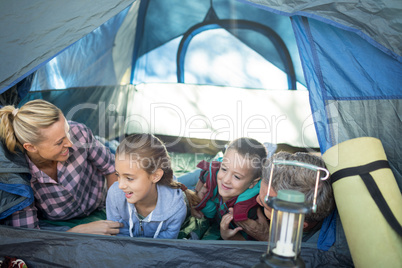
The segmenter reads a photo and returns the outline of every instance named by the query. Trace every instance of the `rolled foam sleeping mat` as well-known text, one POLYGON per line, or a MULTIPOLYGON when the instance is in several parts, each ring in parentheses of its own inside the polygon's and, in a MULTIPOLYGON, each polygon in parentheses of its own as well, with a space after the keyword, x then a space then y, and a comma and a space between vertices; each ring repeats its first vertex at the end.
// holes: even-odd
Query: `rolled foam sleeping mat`
POLYGON ((355 267, 402 267, 402 237, 400 233, 402 220, 402 196, 393 174, 389 166, 381 141, 371 137, 362 137, 343 142, 330 148, 322 155, 330 174, 335 200, 355 267))

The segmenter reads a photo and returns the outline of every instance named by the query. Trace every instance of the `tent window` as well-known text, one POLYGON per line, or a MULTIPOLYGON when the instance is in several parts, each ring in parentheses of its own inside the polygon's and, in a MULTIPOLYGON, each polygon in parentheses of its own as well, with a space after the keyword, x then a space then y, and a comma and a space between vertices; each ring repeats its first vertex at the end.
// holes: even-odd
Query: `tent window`
POLYGON ((183 82, 194 84, 205 84, 220 85, 249 88, 282 89, 288 89, 288 83, 286 73, 268 61, 255 51, 240 41, 224 29, 212 29, 214 30, 205 31, 194 37, 188 48, 183 65, 183 82))
POLYGON ((184 83, 219 84, 244 87, 263 88, 281 88, 296 89, 296 81, 294 67, 289 53, 286 46, 280 37, 273 30, 266 26, 253 22, 241 20, 220 20, 215 23, 202 23, 194 26, 185 33, 180 43, 177 55, 177 82, 184 83), (256 41, 265 42, 268 46, 272 47, 271 51, 275 51, 276 61, 282 68, 280 69, 271 63, 269 58, 260 55, 251 49, 246 44, 248 38, 255 42, 256 41), (193 66, 197 67, 197 72, 187 71, 194 69, 193 66), (196 77, 204 76, 201 81, 193 75, 196 73, 196 77), (237 75, 236 72, 246 74, 246 76, 242 75, 237 75), (247 82, 239 80, 242 76, 247 82), (250 79, 256 83, 250 83, 250 79), (185 82, 185 72, 187 77, 185 82), (207 50, 201 48, 203 47, 207 48, 207 50))

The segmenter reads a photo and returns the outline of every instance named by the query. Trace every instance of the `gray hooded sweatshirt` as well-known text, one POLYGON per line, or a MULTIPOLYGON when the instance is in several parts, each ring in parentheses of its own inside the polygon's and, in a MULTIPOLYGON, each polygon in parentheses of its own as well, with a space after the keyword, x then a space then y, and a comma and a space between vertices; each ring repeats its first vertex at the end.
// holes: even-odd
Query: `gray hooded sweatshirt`
POLYGON ((108 191, 106 203, 107 220, 122 222, 125 226, 121 228, 119 235, 123 236, 156 238, 177 239, 181 226, 185 219, 187 211, 186 203, 181 189, 175 189, 157 184, 158 197, 156 207, 149 215, 142 219, 138 214, 134 204, 128 203, 124 193, 121 189, 118 188, 118 182, 115 182, 108 191))

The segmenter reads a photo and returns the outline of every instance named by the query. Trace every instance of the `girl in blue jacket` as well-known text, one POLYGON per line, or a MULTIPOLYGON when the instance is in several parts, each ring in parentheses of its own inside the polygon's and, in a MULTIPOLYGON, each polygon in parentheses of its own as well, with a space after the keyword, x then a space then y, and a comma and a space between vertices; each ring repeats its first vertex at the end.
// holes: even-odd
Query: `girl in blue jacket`
POLYGON ((108 192, 106 204, 107 219, 121 222, 125 225, 120 230, 119 235, 135 237, 142 237, 176 239, 179 233, 182 224, 186 217, 187 209, 185 198, 182 192, 185 191, 191 201, 191 193, 180 183, 173 180, 173 172, 171 166, 171 161, 166 148, 160 140, 151 134, 135 134, 125 138, 117 149, 115 164, 118 181, 111 186, 108 192))

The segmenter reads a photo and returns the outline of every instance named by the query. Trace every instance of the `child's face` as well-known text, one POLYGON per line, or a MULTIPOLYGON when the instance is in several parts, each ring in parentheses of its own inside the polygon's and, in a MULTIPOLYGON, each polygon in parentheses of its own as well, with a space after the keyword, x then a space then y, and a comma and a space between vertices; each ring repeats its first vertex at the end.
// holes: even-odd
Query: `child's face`
POLYGON ((222 161, 221 167, 217 175, 218 187, 219 194, 222 196, 224 202, 243 193, 246 189, 251 188, 259 181, 257 179, 253 181, 253 167, 251 161, 246 158, 242 156, 234 149, 229 149, 225 154, 222 161))
POLYGON ((156 193, 156 185, 154 181, 153 175, 148 174, 146 171, 139 166, 139 162, 127 159, 119 160, 119 157, 116 157, 115 167, 118 178, 119 188, 124 192, 127 202, 135 204, 138 203, 143 203, 153 198, 156 193))

